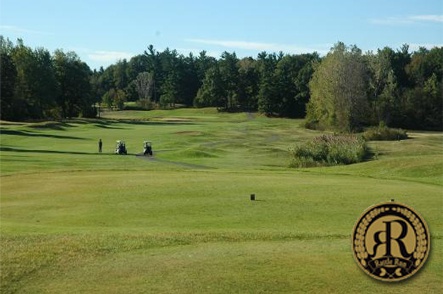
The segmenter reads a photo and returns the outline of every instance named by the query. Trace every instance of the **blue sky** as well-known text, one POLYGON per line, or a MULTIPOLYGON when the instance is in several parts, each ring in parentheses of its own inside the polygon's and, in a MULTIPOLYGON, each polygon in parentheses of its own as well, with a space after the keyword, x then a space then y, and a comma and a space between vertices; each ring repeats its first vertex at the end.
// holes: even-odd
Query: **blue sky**
POLYGON ((14 42, 21 37, 25 44, 33 48, 43 47, 52 52, 57 49, 76 52, 91 68, 105 67, 123 58, 128 59, 144 52, 150 43, 160 52, 168 47, 186 55, 204 50, 210 55, 219 57, 223 51, 236 52, 238 57, 251 56, 255 58, 260 51, 289 53, 293 54, 318 52, 324 55, 338 41, 356 45, 364 51, 373 50, 387 46, 397 50, 405 43, 410 45, 411 51, 420 47, 443 46, 443 0, 308 0, 268 0, 226 0, 220 1, 184 0, 75 0, 0 0, 0 34, 14 42))

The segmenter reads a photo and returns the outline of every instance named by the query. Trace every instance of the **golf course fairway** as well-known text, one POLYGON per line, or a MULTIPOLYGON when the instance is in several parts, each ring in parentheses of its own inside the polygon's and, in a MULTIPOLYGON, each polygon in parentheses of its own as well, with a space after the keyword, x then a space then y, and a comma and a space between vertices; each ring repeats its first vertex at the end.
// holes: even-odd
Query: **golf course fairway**
POLYGON ((438 132, 408 131, 409 139, 400 141, 383 141, 367 142, 374 156, 363 163, 328 167, 290 168, 289 148, 324 133, 303 128, 303 121, 266 117, 248 113, 220 113, 214 108, 143 111, 120 111, 104 113, 102 119, 30 123, 1 122, 1 208, 0 212, 1 256, 0 293, 440 293, 443 288, 443 134, 438 132), (431 233, 431 253, 425 265, 415 276, 401 282, 385 283, 373 279, 360 270, 353 258, 351 246, 351 234, 356 221, 368 206, 392 200, 412 207, 424 217, 431 233), (129 155, 115 155, 114 150, 116 140, 125 140, 129 155), (145 139, 153 143, 153 157, 141 156, 145 139), (98 152, 98 140, 103 140, 103 152, 98 152))

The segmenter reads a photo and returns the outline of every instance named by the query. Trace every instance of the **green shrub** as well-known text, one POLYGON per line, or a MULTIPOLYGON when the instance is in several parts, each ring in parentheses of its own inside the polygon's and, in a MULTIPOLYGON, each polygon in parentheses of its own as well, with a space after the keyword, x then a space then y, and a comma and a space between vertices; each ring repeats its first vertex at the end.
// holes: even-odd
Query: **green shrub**
POLYGON ((137 102, 133 102, 129 103, 125 103, 124 109, 127 110, 140 110, 138 111, 146 110, 146 108, 144 108, 137 102))
POLYGON ((382 125, 380 125, 380 126, 367 129, 363 134, 364 139, 368 141, 386 141, 403 140, 408 138, 408 136, 405 130, 399 129, 395 129, 382 125))
POLYGON ((140 107, 142 109, 146 110, 150 110, 155 109, 155 103, 148 99, 141 99, 137 101, 136 105, 140 107))
POLYGON ((361 136, 353 135, 322 135, 306 143, 290 148, 291 160, 290 167, 302 167, 325 166, 356 163, 363 161, 369 152, 365 141, 361 136))
POLYGON ((317 129, 318 123, 317 121, 310 120, 306 120, 304 123, 304 127, 308 129, 315 130, 317 129))

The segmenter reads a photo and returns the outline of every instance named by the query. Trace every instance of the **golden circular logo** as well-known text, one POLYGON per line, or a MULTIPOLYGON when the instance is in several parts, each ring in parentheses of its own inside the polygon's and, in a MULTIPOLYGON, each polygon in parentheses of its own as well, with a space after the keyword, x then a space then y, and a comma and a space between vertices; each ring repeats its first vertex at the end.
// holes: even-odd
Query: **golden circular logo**
POLYGON ((352 236, 352 246, 354 258, 362 270, 372 277, 379 280, 386 281, 398 281, 403 280, 412 276, 423 266, 429 254, 430 248, 430 234, 426 223, 420 215, 408 206, 394 202, 388 202, 376 205, 366 210, 355 224, 352 236))

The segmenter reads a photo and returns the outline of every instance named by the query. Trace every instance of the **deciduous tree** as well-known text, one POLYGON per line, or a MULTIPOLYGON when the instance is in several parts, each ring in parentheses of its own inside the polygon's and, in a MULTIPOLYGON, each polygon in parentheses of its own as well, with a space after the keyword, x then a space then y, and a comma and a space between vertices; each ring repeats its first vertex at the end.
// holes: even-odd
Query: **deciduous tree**
POLYGON ((358 129, 363 125, 367 123, 367 117, 368 105, 367 101, 368 77, 368 70, 362 58, 361 50, 354 46, 348 47, 341 43, 337 43, 331 50, 325 58, 317 66, 310 84, 311 96, 308 109, 308 119, 311 121, 317 121, 320 125, 348 132, 358 129))
POLYGON ((90 68, 83 62, 79 58, 76 53, 72 52, 65 53, 60 50, 56 50, 55 53, 54 58, 56 77, 60 89, 60 93, 58 96, 57 103, 61 109, 62 117, 76 117, 80 115, 91 115, 92 104, 96 101, 94 97, 91 93, 91 82, 90 84, 91 73, 90 68))
POLYGON ((14 119, 13 112, 14 93, 16 85, 17 70, 14 62, 11 55, 11 51, 8 50, 1 45, 0 52, 0 68, 1 80, 0 87, 1 85, 0 94, 0 119, 7 120, 14 119))

